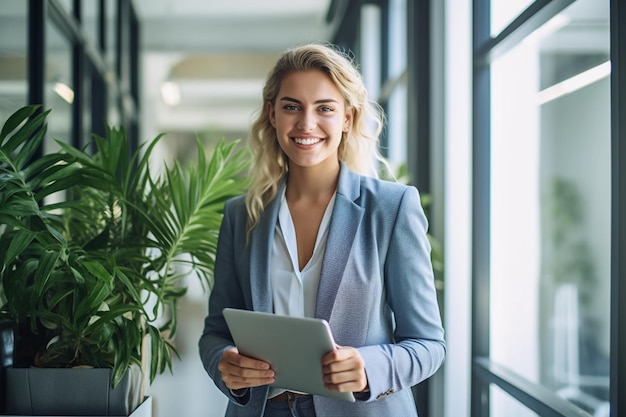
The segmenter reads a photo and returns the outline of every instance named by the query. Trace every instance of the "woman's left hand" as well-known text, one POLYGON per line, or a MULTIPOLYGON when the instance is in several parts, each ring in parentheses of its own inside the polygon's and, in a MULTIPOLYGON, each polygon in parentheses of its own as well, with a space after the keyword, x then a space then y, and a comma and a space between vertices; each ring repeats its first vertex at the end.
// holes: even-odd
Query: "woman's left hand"
POLYGON ((347 347, 337 346, 337 349, 325 355, 322 359, 322 369, 325 386, 328 390, 343 392, 360 392, 364 391, 368 388, 367 377, 365 371, 365 363, 358 350, 352 347, 347 347))

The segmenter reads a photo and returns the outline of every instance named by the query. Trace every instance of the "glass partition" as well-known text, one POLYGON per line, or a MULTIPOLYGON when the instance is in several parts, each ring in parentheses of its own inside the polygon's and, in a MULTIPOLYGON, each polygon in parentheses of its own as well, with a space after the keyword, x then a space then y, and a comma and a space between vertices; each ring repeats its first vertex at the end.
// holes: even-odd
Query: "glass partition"
POLYGON ((55 139, 65 142, 71 142, 72 124, 72 109, 75 89, 72 80, 72 45, 51 21, 46 21, 45 73, 44 100, 46 109, 52 109, 48 118, 48 134, 44 147, 44 153, 58 149, 55 139))
POLYGON ((27 14, 28 2, 22 1, 0 0, 2 11, 0 15, 0 125, 3 125, 6 120, 13 112, 27 103, 28 96, 27 65, 27 35, 28 19, 27 14))
MULTIPOLYGON (((491 310, 490 347, 492 360, 509 368, 529 380, 542 385, 597 417, 608 417, 609 392, 611 191, 609 20, 608 1, 578 0, 492 64, 491 167, 491 310)), ((519 415, 503 411, 499 415, 519 415)))

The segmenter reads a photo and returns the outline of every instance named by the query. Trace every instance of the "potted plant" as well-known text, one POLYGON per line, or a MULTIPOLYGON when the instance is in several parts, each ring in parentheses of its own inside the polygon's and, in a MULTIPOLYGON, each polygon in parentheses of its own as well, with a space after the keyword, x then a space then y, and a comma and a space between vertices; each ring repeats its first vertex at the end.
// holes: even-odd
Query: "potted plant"
MULTIPOLYGON (((186 292, 182 279, 192 272, 210 289, 218 232, 225 200, 244 191, 248 181, 242 175, 249 161, 248 154, 235 143, 219 142, 208 161, 199 139, 197 164, 186 166, 174 163, 157 176, 148 162, 161 136, 129 155, 128 141, 123 129, 109 128, 106 138, 94 136, 94 155, 58 141, 60 149, 37 159, 33 158, 46 133, 46 112, 39 112, 37 106, 25 106, 7 120, 0 134, 0 318, 14 322, 16 346, 15 367, 27 371, 87 367, 106 371, 109 384, 114 390, 133 379, 128 372, 133 367, 148 368, 150 382, 171 366, 171 355, 177 353, 170 342, 176 331, 177 302, 186 292)), ((22 390, 21 384, 8 381, 9 389, 22 390)))

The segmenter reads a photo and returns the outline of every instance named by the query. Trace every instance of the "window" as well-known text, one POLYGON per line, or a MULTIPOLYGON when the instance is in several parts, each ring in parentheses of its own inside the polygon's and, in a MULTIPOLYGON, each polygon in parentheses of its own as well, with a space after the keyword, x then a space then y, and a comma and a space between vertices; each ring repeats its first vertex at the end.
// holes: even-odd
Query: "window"
POLYGON ((532 35, 492 63, 491 170, 491 346, 491 359, 508 367, 531 381, 544 385, 573 402, 590 404, 592 414, 609 399, 610 251, 610 111, 608 5, 589 0, 579 0, 540 28, 532 35))
POLYGON ((491 12, 490 29, 478 28, 475 40, 475 140, 476 151, 474 232, 475 236, 474 269, 474 369, 472 415, 511 416, 549 415, 554 416, 588 415, 610 417, 611 393, 611 357, 612 323, 611 288, 615 212, 612 212, 614 169, 612 161, 611 52, 609 0, 580 0, 568 2, 474 1, 475 11, 484 18, 486 9, 491 12), (501 376, 492 367, 504 370, 501 376))

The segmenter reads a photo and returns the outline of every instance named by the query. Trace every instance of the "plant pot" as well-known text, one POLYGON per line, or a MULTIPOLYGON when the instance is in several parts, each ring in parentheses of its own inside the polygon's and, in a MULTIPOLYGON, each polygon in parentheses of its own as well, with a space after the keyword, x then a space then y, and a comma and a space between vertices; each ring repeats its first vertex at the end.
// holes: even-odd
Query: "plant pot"
MULTIPOLYGON (((143 401, 130 415, 126 416, 127 415, 121 416, 97 416, 100 417, 152 417, 152 397, 146 397, 143 401)), ((22 415, 12 415, 14 414, 8 415, 2 414, 2 416, 7 417, 29 417, 22 415)), ((87 416, 71 416, 74 417, 89 417, 87 416)), ((62 416, 56 416, 59 417, 64 417, 62 416)))
POLYGON ((111 388, 111 369, 105 368, 8 368, 6 375, 6 410, 8 414, 31 416, 57 415, 78 416, 129 416, 141 401, 141 369, 133 368, 125 374, 122 380, 115 388, 111 388))

